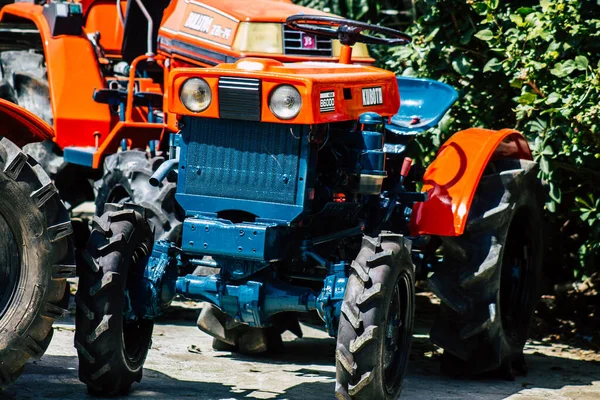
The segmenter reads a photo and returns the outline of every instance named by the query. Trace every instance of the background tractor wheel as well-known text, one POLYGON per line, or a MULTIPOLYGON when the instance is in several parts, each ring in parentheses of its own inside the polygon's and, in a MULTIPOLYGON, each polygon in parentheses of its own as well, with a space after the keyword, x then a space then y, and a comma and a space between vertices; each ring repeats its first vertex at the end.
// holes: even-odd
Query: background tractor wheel
POLYGON ((0 53, 0 65, 2 72, 2 81, 0 81, 0 93, 1 97, 17 104, 30 111, 45 121, 52 126, 53 122, 52 110, 44 54, 31 50, 9 50, 0 53))
POLYGON ((145 267, 147 257, 150 253, 153 242, 151 230, 143 215, 143 209, 131 205, 107 205, 107 211, 103 216, 94 218, 92 232, 87 246, 86 263, 81 269, 76 300, 77 304, 75 342, 79 358, 79 379, 86 384, 90 393, 105 396, 112 396, 127 393, 134 381, 141 381, 143 366, 151 341, 153 322, 149 320, 128 318, 133 313, 132 302, 136 300, 134 294, 139 287, 145 267))
POLYGON ((105 174, 101 180, 96 183, 97 194, 96 199, 96 215, 102 215, 106 203, 121 203, 130 202, 145 208, 148 221, 154 232, 154 240, 167 240, 177 243, 181 235, 183 212, 175 199, 176 183, 165 178, 159 187, 149 185, 149 179, 156 170, 164 161, 163 157, 149 158, 146 152, 135 150, 130 150, 117 153, 106 158, 104 165, 105 174))
POLYGON ((65 294, 66 279, 75 275, 75 263, 71 236, 72 230, 67 211, 50 179, 37 163, 6 138, 1 138, 0 143, 0 185, 2 193, 0 200, 0 389, 6 387, 19 376, 29 358, 40 358, 47 348, 52 337, 52 322, 66 312, 59 305, 65 294))
POLYGON ((443 370, 454 375, 471 375, 494 371, 498 372, 508 379, 514 379, 515 372, 525 373, 523 348, 528 336, 538 298, 542 264, 542 200, 536 162, 522 160, 503 160, 491 163, 481 179, 473 201, 464 234, 459 237, 443 237, 444 255, 443 264, 430 280, 430 287, 441 300, 440 314, 431 332, 431 340, 444 349, 443 370))
POLYGON ((394 400, 399 397, 406 372, 412 339, 415 305, 414 270, 410 254, 410 243, 400 235, 382 234, 377 238, 365 237, 359 254, 352 264, 353 270, 348 281, 340 318, 336 352, 336 395, 338 399, 369 399, 394 400))

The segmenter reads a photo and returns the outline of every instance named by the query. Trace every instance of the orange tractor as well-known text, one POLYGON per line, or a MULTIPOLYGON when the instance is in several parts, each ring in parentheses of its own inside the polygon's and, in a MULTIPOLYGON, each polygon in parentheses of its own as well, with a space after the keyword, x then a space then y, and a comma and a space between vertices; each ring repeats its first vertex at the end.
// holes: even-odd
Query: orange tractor
POLYGON ((161 238, 152 233, 154 213, 143 203, 130 198, 105 205, 104 214, 94 219, 85 262, 81 267, 78 294, 75 341, 79 357, 79 376, 92 394, 119 395, 141 380, 154 322, 176 295, 205 303, 196 325, 214 338, 219 348, 253 354, 281 344, 280 334, 287 329, 301 336, 300 321, 319 322, 336 341, 336 395, 338 399, 398 399, 409 359, 415 310, 415 263, 421 264, 421 256, 433 263, 429 283, 443 304, 430 338, 444 349, 444 365, 450 371, 473 374, 495 371, 511 377, 525 369, 523 350, 537 300, 543 251, 539 226, 541 207, 537 167, 524 136, 513 130, 470 129, 453 134, 425 173, 421 192, 406 149, 415 134, 435 125, 457 98, 454 89, 435 81, 399 78, 389 71, 352 62, 353 44, 404 45, 412 39, 397 30, 329 16, 300 14, 286 18, 287 27, 308 36, 339 40, 341 46, 339 63, 307 62, 285 63, 274 58, 247 58, 209 68, 173 67, 165 79, 165 112, 176 116, 178 132, 169 135, 167 158, 145 183, 153 187, 172 183, 183 218, 180 234, 161 238))
POLYGON ((210 303, 199 317, 198 327, 213 336, 218 347, 250 353, 267 350, 285 329, 301 334, 298 320, 322 321, 327 331, 336 338, 337 397, 397 399, 406 372, 414 313, 414 265, 428 259, 433 264, 430 285, 443 303, 430 337, 443 348, 446 368, 471 373, 501 371, 510 377, 524 367, 523 350, 536 301, 541 262, 536 166, 524 137, 516 131, 472 129, 456 133, 444 146, 423 177, 416 176, 405 148, 415 134, 434 126, 456 99, 456 91, 435 81, 397 78, 390 72, 375 68, 365 49, 365 44, 407 44, 411 39, 402 32, 316 13, 286 1, 264 0, 246 1, 132 0, 125 2, 99 0, 79 3, 9 4, 0 11, 0 22, 10 34, 2 48, 22 46, 21 50, 0 52, 5 82, 0 93, 23 105, 29 104, 55 126, 55 138, 28 148, 48 170, 70 206, 96 195, 97 213, 80 276, 76 333, 81 378, 93 393, 117 395, 141 379, 154 321, 175 295, 210 303), (93 190, 87 182, 99 179, 93 190), (421 177, 424 191, 416 190, 421 177))
MULTIPOLYGON (((165 105, 171 95, 164 85, 171 69, 188 66, 211 67, 223 62, 232 62, 245 57, 267 57, 284 62, 309 61, 337 62, 342 48, 338 40, 301 34, 282 24, 290 14, 315 12, 283 0, 255 0, 249 8, 247 2, 239 0, 173 1, 133 0, 129 1, 83 0, 79 2, 48 1, 44 4, 15 3, 4 6, 0 12, 0 63, 4 77, 0 85, 0 97, 18 103, 54 126, 55 139, 25 148, 27 152, 37 158, 54 180, 70 208, 86 200, 95 200, 100 213, 106 203, 131 199, 144 204, 153 214, 153 224, 159 237, 177 236, 180 223, 180 208, 171 200, 174 187, 167 181, 158 189, 144 183, 162 162, 168 143, 168 134, 178 130, 176 116, 168 112, 165 105), (115 154, 128 148, 141 151, 115 154), (94 188, 90 183, 103 177, 94 188)), ((355 46, 353 61, 363 63, 374 63, 363 43, 355 46)))

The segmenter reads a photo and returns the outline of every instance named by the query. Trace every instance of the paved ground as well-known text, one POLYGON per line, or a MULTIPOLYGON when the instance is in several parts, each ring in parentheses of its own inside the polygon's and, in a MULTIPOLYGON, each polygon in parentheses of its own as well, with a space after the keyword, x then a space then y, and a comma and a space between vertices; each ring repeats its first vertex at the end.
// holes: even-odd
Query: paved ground
MULTIPOLYGON (((286 334, 286 350, 284 354, 259 358, 244 357, 225 352, 213 352, 211 345, 211 338, 201 333, 190 318, 164 320, 156 326, 152 349, 149 354, 142 383, 135 386, 129 398, 136 399, 277 399, 304 400, 333 398, 335 374, 334 361, 334 341, 318 330, 303 325, 305 339, 298 339, 286 334)), ((561 345, 528 344, 526 351, 530 374, 513 382, 493 380, 455 380, 440 375, 436 349, 428 340, 426 333, 429 321, 426 317, 418 322, 409 374, 405 381, 404 399, 454 399, 481 400, 518 399, 525 400, 600 399, 600 354, 561 345)), ((16 384, 0 394, 0 399, 91 399, 77 377, 77 358, 73 343, 74 328, 72 318, 58 323, 50 349, 41 360, 28 365, 25 373, 16 384)), ((428 302, 428 298, 421 298, 421 303, 428 302)))

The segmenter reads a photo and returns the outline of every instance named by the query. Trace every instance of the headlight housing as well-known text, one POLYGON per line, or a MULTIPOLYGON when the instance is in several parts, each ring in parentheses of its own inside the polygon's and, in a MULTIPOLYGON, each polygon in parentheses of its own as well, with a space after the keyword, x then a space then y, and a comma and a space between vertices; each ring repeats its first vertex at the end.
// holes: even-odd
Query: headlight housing
POLYGON ((283 54, 283 31, 282 24, 278 23, 267 23, 245 22, 240 22, 232 49, 242 52, 255 52, 260 53, 283 54))
POLYGON ((269 108, 276 117, 283 120, 288 120, 297 116, 302 108, 302 98, 298 90, 294 86, 288 85, 280 85, 273 90, 270 96, 269 103, 269 108))
POLYGON ((204 79, 198 78, 188 78, 182 85, 180 91, 180 99, 183 105, 189 110, 197 113, 205 110, 211 104, 212 98, 212 93, 209 85, 204 79))

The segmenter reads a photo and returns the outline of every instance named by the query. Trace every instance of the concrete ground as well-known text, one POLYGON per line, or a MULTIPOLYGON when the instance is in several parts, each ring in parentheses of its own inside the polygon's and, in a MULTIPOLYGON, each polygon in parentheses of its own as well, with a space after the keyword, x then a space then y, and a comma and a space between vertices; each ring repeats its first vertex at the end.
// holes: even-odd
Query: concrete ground
MULTIPOLYGON (((333 398, 335 379, 334 355, 335 341, 319 330, 303 325, 305 337, 301 340, 286 332, 285 353, 266 357, 247 357, 225 352, 212 351, 212 339, 195 328, 193 317, 194 311, 185 310, 175 317, 159 322, 155 327, 153 344, 147 360, 142 383, 134 385, 129 399, 277 399, 304 400, 333 398)), ((427 333, 431 318, 426 316, 418 319, 409 371, 402 397, 408 399, 556 400, 561 399, 600 399, 600 355, 592 351, 572 348, 561 344, 529 343, 526 348, 526 357, 530 372, 527 377, 519 377, 513 382, 489 379, 473 380, 458 380, 439 375, 438 349, 429 342, 427 333)), ((44 357, 27 365, 24 375, 12 386, 0 394, 0 399, 92 399, 87 395, 85 386, 78 381, 76 352, 73 347, 74 325, 71 316, 56 325, 53 341, 44 357)), ((427 296, 418 296, 419 304, 431 302, 427 296)))

